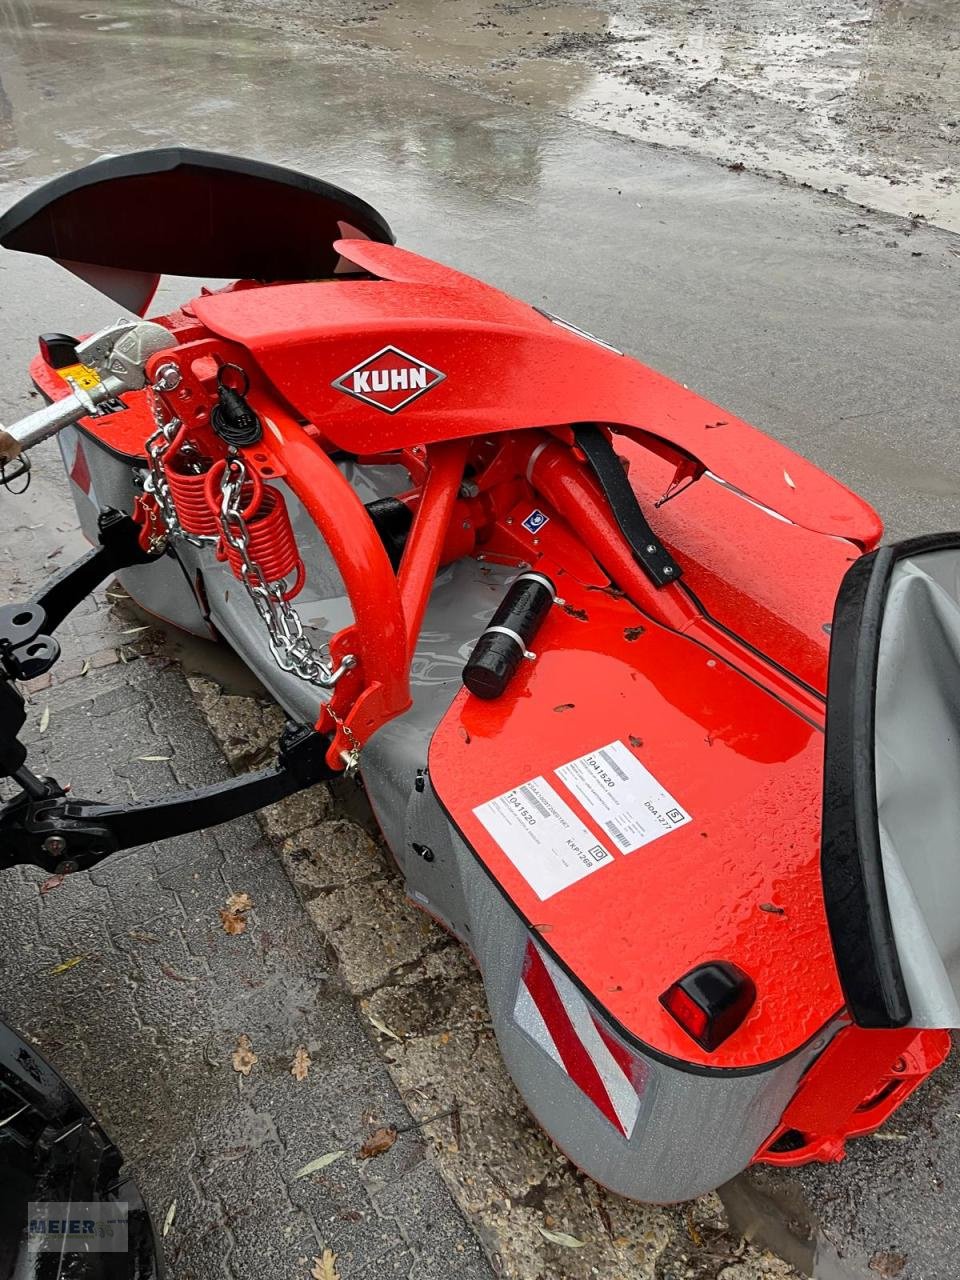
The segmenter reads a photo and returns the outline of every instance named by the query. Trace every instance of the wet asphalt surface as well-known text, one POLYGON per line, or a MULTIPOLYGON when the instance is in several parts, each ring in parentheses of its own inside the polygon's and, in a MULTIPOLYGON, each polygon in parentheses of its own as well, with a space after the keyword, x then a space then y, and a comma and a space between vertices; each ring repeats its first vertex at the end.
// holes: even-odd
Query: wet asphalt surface
MULTIPOLYGON (((385 212, 403 244, 472 271, 605 337, 762 427, 832 471, 875 503, 893 534, 903 535, 960 524, 956 396, 958 240, 944 230, 852 206, 839 199, 629 140, 503 96, 472 93, 444 78, 425 78, 408 58, 372 47, 366 52, 324 38, 322 20, 293 33, 164 4, 121 2, 99 11, 72 0, 31 4, 5 0, 0 13, 0 207, 40 179, 103 154, 178 141, 291 163, 356 190, 385 212)), ((950 1065, 895 1118, 889 1140, 857 1142, 845 1165, 751 1178, 777 1201, 776 1215, 822 1232, 820 1275, 900 1274, 906 1280, 949 1280, 960 1273, 951 1242, 960 1200, 957 1148, 960 1081, 950 1065)), ((0 421, 30 408, 23 371, 37 331, 91 328, 114 317, 114 308, 47 263, 0 258, 0 421)), ((108 1112, 132 1127, 144 1091, 121 1083, 122 1036, 111 1044, 109 1071, 72 1014, 59 1052, 105 1091, 108 1112)), ((12 1012, 39 1008, 29 988, 62 954, 35 932, 6 953, 1 1005, 12 1012)), ((163 1215, 174 1185, 161 1157, 184 1102, 172 1091, 144 1117, 149 1165, 158 1164, 154 1209, 163 1215)), ((84 997, 80 971, 55 990, 68 993, 50 1024, 84 997)), ((18 561, 31 569, 31 543, 10 543, 24 550, 18 561)), ((321 983, 320 970, 300 980, 321 983)))
MULTIPOLYGON (((6 202, 43 177, 111 152, 178 141, 293 163, 357 191, 382 209, 405 246, 439 257, 581 324, 797 448, 873 501, 895 534, 947 527, 956 520, 960 480, 947 461, 955 456, 958 239, 921 222, 881 216, 788 184, 758 178, 474 93, 408 69, 406 61, 326 39, 319 19, 312 40, 275 31, 272 8, 260 28, 166 4, 120 3, 98 12, 75 0, 5 0, 0 115, 0 170, 6 202)), ((0 259, 0 286, 13 315, 26 292, 37 310, 55 310, 63 276, 53 265, 0 259)), ((93 298, 84 313, 109 319, 113 308, 93 298)))
POLYGON ((919 213, 940 225, 960 230, 960 12, 953 0, 659 0, 406 0, 401 5, 372 0, 305 0, 294 9, 282 0, 185 0, 198 9, 227 17, 247 15, 266 25, 309 41, 323 40, 426 69, 431 74, 528 107, 568 116, 641 140, 808 183, 873 207, 904 215, 919 213))

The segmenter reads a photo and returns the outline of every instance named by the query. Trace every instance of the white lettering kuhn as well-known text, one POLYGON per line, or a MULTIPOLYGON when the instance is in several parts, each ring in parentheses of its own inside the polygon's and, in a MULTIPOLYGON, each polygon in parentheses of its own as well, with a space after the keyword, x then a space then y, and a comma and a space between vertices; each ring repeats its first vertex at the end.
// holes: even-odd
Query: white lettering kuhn
POLYGON ((332 387, 388 413, 395 413, 444 380, 446 375, 432 366, 392 346, 387 346, 361 362, 333 381, 332 387))

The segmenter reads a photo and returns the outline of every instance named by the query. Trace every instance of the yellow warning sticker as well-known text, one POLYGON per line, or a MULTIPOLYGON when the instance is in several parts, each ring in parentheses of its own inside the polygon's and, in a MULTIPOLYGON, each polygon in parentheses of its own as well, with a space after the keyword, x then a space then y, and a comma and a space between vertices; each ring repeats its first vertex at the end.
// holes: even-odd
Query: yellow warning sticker
POLYGON ((57 371, 60 377, 66 381, 69 380, 73 382, 83 390, 88 391, 99 385, 101 381, 99 374, 93 369, 82 364, 63 367, 57 371))

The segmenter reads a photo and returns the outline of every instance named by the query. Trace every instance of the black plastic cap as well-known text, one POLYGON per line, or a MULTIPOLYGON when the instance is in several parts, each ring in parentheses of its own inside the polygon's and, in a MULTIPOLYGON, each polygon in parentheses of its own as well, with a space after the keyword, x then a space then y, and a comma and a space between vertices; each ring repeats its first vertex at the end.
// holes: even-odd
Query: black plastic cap
POLYGON ((40 335, 38 342, 40 353, 47 365, 58 370, 80 363, 77 354, 77 345, 78 339, 62 333, 49 333, 40 335))

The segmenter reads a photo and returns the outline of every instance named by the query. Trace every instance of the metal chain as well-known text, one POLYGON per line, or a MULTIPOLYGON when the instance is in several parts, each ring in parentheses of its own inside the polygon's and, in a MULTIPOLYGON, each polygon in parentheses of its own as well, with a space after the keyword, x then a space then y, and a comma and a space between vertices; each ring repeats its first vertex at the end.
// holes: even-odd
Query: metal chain
POLYGON ((345 765, 344 772, 350 778, 358 769, 360 762, 360 744, 349 724, 334 710, 331 702, 325 708, 348 744, 348 749, 340 753, 345 765))
POLYGON ((169 388, 159 379, 149 389, 152 414, 156 429, 146 442, 145 448, 148 459, 149 473, 144 484, 144 491, 155 496, 170 535, 179 537, 196 546, 214 545, 218 539, 214 536, 192 534, 182 527, 171 495, 164 465, 164 459, 182 425, 181 419, 176 414, 167 418, 159 392, 169 388))
MULTIPOLYGON (((237 554, 241 562, 243 583, 267 629, 272 655, 281 670, 291 673, 308 682, 331 689, 346 672, 357 665, 353 654, 346 654, 337 668, 333 669, 323 650, 316 648, 305 634, 299 614, 293 605, 283 597, 283 582, 267 582, 260 564, 249 555, 249 531, 242 513, 242 489, 248 471, 239 456, 232 452, 228 454, 220 484, 221 500, 219 522, 223 539, 237 554)), ((345 736, 352 736, 344 725, 345 736)))
MULTIPOLYGON (((343 675, 356 666, 357 658, 346 653, 338 667, 332 669, 328 646, 316 648, 306 635, 298 612, 290 602, 284 599, 282 582, 268 582, 261 567, 250 555, 249 531, 242 513, 242 491, 247 472, 242 459, 232 450, 228 455, 220 485, 221 505, 218 519, 223 539, 238 555, 242 566, 242 581, 267 630, 271 653, 279 668, 307 682, 332 689, 343 675)), ((159 391, 170 389, 169 370, 164 366, 157 372, 157 380, 150 388, 151 409, 156 429, 146 442, 149 471, 143 490, 156 498, 169 534, 199 546, 217 543, 218 537, 193 535, 182 528, 171 494, 163 461, 183 423, 177 415, 167 416, 159 391)), ((358 768, 360 746, 350 726, 327 703, 327 709, 350 747, 343 754, 346 774, 351 775, 358 768)))

